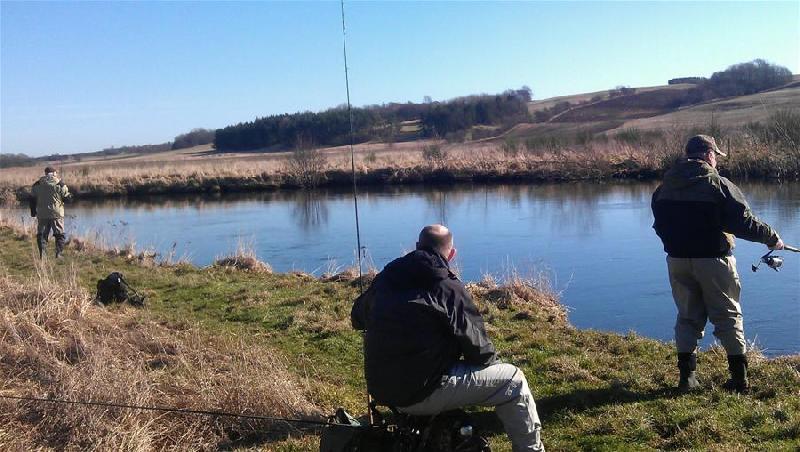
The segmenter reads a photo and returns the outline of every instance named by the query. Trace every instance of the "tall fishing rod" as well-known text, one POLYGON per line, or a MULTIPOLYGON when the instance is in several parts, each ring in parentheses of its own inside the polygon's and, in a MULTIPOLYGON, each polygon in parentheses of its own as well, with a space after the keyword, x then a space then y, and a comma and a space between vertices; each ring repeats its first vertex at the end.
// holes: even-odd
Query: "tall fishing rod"
POLYGON ((341 9, 342 25, 343 47, 344 70, 345 78, 347 105, 349 125, 351 164, 353 195, 357 248, 358 282, 360 294, 363 294, 362 261, 362 247, 361 243, 357 191, 357 178, 355 170, 354 155, 354 129, 349 84, 349 76, 347 60, 346 30, 345 19, 344 0, 340 0, 341 9))
MULTIPOLYGON (((357 248, 358 281, 359 295, 363 295, 364 291, 363 285, 362 262, 362 247, 361 243, 358 204, 357 187, 357 178, 355 169, 354 154, 354 132, 352 110, 349 85, 349 74, 347 60, 346 24, 345 17, 344 0, 340 0, 342 26, 343 48, 343 55, 347 105, 349 123, 351 164, 353 195, 353 201, 354 207, 357 248)), ((366 399, 367 403, 367 413, 369 424, 373 424, 372 403, 372 398, 367 389, 366 399)), ((362 356, 366 364, 366 343, 363 339, 362 356)))

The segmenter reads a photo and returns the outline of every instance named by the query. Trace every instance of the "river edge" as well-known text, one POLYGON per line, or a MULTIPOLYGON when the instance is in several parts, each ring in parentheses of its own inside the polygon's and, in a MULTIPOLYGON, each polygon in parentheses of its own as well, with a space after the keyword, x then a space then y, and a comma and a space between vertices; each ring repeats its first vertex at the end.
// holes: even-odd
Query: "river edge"
MULTIPOLYGON (((548 298, 529 285, 469 286, 486 321, 488 330, 503 359, 522 367, 534 392, 545 428, 544 441, 554 450, 633 447, 659 449, 686 448, 729 450, 746 446, 779 449, 796 447, 800 422, 800 402, 795 391, 800 384, 800 355, 768 359, 751 352, 751 373, 755 391, 746 397, 729 394, 718 388, 727 376, 723 351, 715 348, 700 353, 701 380, 707 388, 704 392, 682 396, 671 390, 677 378, 672 344, 630 334, 626 335, 574 328, 557 314, 562 308, 541 303, 548 298)), ((363 412, 360 338, 349 326, 349 306, 359 291, 353 281, 344 277, 321 279, 302 274, 276 274, 257 269, 216 266, 201 268, 183 263, 161 265, 121 252, 103 251, 73 244, 64 260, 44 262, 52 274, 75 274, 84 290, 93 294, 95 281, 111 271, 121 271, 132 285, 148 297, 147 308, 135 311, 138 322, 197 324, 211 334, 244 336, 279 351, 287 361, 289 371, 306 380, 308 396, 323 413, 341 405, 357 415, 363 412)), ((0 226, 0 267, 8 276, 23 281, 36 280, 35 248, 26 232, 0 226)), ((490 434, 493 450, 509 450, 509 444, 492 415, 480 417, 477 425, 490 434)), ((273 450, 311 450, 318 446, 316 436, 300 436, 268 443, 273 450)))
MULTIPOLYGON (((563 161, 556 169, 551 166, 511 165, 500 168, 458 170, 450 168, 423 167, 401 168, 382 168, 356 172, 356 185, 366 187, 391 186, 437 185, 444 186, 465 184, 484 185, 568 183, 573 182, 599 182, 651 181, 660 179, 666 170, 640 167, 634 162, 623 162, 600 167, 563 161)), ((308 176, 295 176, 283 173, 265 173, 255 176, 211 176, 198 174, 174 175, 169 176, 109 179, 106 183, 73 184, 65 180, 75 199, 93 199, 200 194, 213 194, 259 192, 267 192, 279 190, 299 190, 317 188, 353 188, 353 173, 342 170, 328 170, 314 177, 313 183, 307 182, 308 176)), ((24 204, 30 195, 30 186, 16 187, 0 187, 0 200, 10 204, 24 204)), ((767 174, 757 173, 737 179, 770 181, 775 182, 800 180, 800 174, 790 177, 779 177, 767 174)), ((721 168, 720 173, 730 178, 730 173, 721 168)))

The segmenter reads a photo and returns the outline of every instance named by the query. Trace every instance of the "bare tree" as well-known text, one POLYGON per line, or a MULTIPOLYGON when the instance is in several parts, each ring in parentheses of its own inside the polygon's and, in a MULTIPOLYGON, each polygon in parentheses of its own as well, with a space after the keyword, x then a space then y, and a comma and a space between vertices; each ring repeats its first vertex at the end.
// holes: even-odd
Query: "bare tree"
POLYGON ((287 164, 287 171, 300 186, 312 188, 318 186, 323 177, 325 169, 327 165, 327 159, 313 144, 311 140, 304 137, 298 137, 295 148, 287 164))

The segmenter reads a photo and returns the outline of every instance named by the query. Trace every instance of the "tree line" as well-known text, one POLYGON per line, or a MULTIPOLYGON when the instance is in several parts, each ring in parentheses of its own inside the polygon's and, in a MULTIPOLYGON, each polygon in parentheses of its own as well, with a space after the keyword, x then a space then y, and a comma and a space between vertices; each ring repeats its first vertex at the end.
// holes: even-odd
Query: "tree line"
POLYGON ((698 79, 694 88, 690 89, 681 105, 693 104, 716 98, 741 96, 753 94, 788 84, 794 79, 792 73, 788 68, 768 62, 762 59, 757 59, 752 61, 733 65, 722 71, 713 73, 711 77, 698 79))
POLYGON ((349 143, 350 126, 349 117, 352 113, 354 138, 356 143, 372 140, 391 142, 399 137, 402 123, 409 121, 419 121, 420 126, 419 135, 427 137, 445 136, 449 133, 467 129, 475 125, 504 125, 526 121, 528 117, 527 105, 532 95, 530 88, 524 87, 517 90, 510 90, 494 95, 477 95, 457 98, 442 102, 412 103, 400 104, 394 103, 352 108, 349 112, 345 105, 319 112, 304 112, 268 116, 216 130, 214 145, 218 151, 265 150, 279 150, 295 147, 302 141, 324 146, 335 146, 349 143))

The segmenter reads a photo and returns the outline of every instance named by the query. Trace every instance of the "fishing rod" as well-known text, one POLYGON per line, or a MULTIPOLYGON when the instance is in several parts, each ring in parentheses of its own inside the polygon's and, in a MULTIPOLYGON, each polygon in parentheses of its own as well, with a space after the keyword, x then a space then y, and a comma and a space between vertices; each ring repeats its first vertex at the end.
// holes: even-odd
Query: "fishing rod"
MULTIPOLYGON (((353 197, 357 246, 358 284, 360 297, 364 293, 362 267, 362 247, 361 243, 358 204, 357 187, 357 177, 355 169, 354 156, 354 133, 352 109, 349 85, 349 74, 347 60, 347 42, 344 0, 340 0, 342 26, 343 48, 343 57, 346 91, 348 117, 349 121, 351 165, 353 197)), ((366 395, 368 421, 371 426, 374 422, 372 410, 372 398, 368 391, 366 395)), ((362 334, 362 357, 364 362, 366 362, 366 342, 362 334)))
MULTIPOLYGON (((765 254, 766 255, 761 256, 759 260, 751 266, 751 271, 756 272, 759 268, 759 266, 763 263, 777 272, 779 271, 783 264, 783 257, 771 254, 778 250, 771 250, 765 254)), ((783 250, 800 253, 800 248, 795 247, 787 245, 784 245, 783 250)))
POLYGON ((298 419, 268 416, 244 414, 210 410, 184 409, 171 407, 134 405, 110 402, 73 400, 49 398, 21 396, 16 396, 0 394, 0 398, 12 400, 69 405, 94 406, 99 407, 128 409, 146 411, 152 411, 190 415, 198 415, 220 417, 232 417, 245 419, 271 421, 276 422, 284 422, 292 424, 304 424, 325 426, 330 425, 328 421, 309 419, 298 419))

